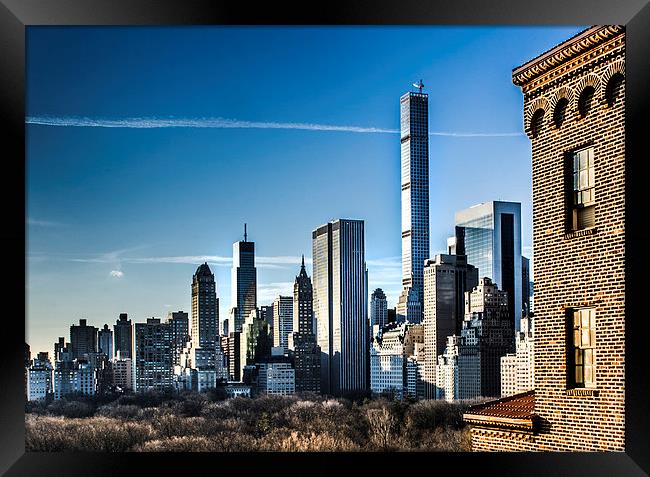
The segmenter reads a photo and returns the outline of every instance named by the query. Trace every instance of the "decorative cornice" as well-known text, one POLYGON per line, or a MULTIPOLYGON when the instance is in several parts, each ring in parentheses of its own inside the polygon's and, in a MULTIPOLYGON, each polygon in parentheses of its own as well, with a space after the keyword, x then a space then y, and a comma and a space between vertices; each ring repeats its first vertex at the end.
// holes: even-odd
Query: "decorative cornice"
POLYGON ((561 64, 610 39, 624 32, 624 27, 617 25, 611 25, 609 26, 595 26, 588 29, 524 64, 514 69, 512 75, 514 84, 522 87, 534 79, 540 76, 561 64))

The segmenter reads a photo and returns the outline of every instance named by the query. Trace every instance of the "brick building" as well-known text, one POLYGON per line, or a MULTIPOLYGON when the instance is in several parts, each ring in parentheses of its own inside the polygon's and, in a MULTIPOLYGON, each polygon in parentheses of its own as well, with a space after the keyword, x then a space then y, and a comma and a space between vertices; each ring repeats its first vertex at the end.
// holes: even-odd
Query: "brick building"
POLYGON ((471 408, 465 415, 465 421, 472 425, 472 445, 474 450, 611 451, 624 451, 625 413, 624 295, 625 233, 624 219, 625 197, 625 100, 625 30, 619 26, 593 26, 512 71, 513 82, 522 88, 524 96, 524 125, 532 143, 533 189, 533 239, 535 275, 535 391, 471 408))

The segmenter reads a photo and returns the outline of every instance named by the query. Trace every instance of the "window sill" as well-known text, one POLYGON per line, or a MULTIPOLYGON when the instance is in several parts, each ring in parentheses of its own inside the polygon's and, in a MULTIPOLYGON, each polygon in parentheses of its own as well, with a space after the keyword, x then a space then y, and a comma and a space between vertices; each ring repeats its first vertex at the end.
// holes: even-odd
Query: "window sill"
POLYGON ((597 232, 597 228, 595 227, 591 227, 587 228, 568 232, 564 234, 564 239, 567 240, 575 239, 576 238, 586 236, 593 235, 597 232))
POLYGON ((566 389, 566 395, 576 397, 595 397, 599 395, 599 390, 594 388, 572 388, 570 389, 566 389))

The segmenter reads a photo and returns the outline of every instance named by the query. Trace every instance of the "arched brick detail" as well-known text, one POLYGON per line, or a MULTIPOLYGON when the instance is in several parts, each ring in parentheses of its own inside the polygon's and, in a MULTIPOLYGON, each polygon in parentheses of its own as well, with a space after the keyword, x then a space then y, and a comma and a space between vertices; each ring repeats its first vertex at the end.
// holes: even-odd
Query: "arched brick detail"
POLYGON ((544 110, 544 115, 543 124, 546 125, 548 121, 549 115, 551 111, 548 99, 545 97, 539 97, 534 100, 529 106, 526 111, 524 117, 524 130, 527 135, 532 139, 532 119, 535 112, 540 109, 544 110))
POLYGON ((588 86, 593 87, 595 91, 594 96, 598 101, 602 98, 602 83, 600 78, 595 74, 589 74, 582 79, 576 86, 574 89, 574 94, 573 101, 571 105, 572 111, 578 111, 578 103, 581 95, 584 89, 588 86))
POLYGON ((551 117, 554 118, 555 116, 555 109, 558 103, 561 99, 565 99, 568 101, 566 119, 574 118, 575 111, 572 107, 574 94, 573 90, 568 87, 564 86, 557 89, 550 98, 549 102, 551 117))
POLYGON ((602 73, 601 78, 601 86, 600 97, 602 102, 605 103, 607 100, 606 96, 607 94, 607 87, 612 77, 617 74, 621 74, 625 78, 625 65, 624 60, 620 60, 615 62, 608 66, 606 70, 602 73))

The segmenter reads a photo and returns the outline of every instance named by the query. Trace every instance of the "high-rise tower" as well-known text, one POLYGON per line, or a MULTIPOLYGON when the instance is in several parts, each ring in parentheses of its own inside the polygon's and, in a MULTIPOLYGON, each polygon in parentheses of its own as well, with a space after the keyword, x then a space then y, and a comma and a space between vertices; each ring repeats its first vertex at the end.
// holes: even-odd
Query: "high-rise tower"
POLYGON ((323 225, 313 231, 313 298, 314 310, 317 326, 317 340, 321 350, 321 392, 328 394, 339 395, 351 392, 364 392, 368 390, 369 370, 369 333, 367 317, 367 280, 365 259, 364 222, 360 220, 339 219, 323 225))
POLYGON ((242 326, 244 321, 252 311, 257 307, 256 284, 255 251, 255 243, 247 241, 247 229, 245 223, 244 230, 244 240, 233 243, 233 261, 231 287, 232 295, 231 306, 236 309, 234 313, 234 323, 230 323, 231 331, 242 331, 242 326))
POLYGON ((199 347, 203 348, 216 346, 218 341, 218 299, 216 296, 216 287, 214 276, 206 262, 199 266, 193 277, 192 288, 192 310, 191 339, 194 347, 199 347))
POLYGON ((423 85, 421 81, 417 86, 420 92, 408 92, 400 98, 401 164, 402 255, 402 283, 405 288, 413 288, 421 305, 423 301, 423 273, 424 263, 429 257, 429 159, 428 136, 428 95, 422 92, 423 85))

